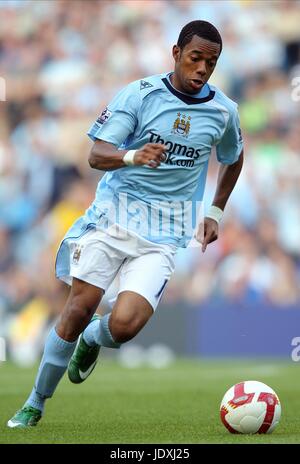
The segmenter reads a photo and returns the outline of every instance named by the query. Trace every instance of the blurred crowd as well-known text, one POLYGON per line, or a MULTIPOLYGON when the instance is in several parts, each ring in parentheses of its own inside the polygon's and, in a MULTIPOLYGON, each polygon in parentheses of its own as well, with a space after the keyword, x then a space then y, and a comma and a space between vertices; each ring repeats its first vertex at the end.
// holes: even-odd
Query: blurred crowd
MULTIPOLYGON (((101 172, 94 171, 89 167, 87 159, 91 143, 86 135, 87 130, 115 93, 130 81, 173 69, 171 50, 183 25, 194 19, 206 19, 219 27, 223 40, 223 51, 211 81, 238 102, 245 144, 245 167, 226 211, 219 240, 210 246, 204 255, 197 249, 180 250, 177 257, 177 270, 164 295, 163 302, 181 301, 203 305, 209 298, 228 299, 239 304, 246 300, 255 304, 272 304, 275 308, 300 307, 300 103, 295 96, 298 90, 293 87, 293 78, 300 76, 300 2, 292 0, 278 1, 152 1, 124 0, 102 1, 95 0, 53 1, 0 1, 0 75, 6 81, 6 101, 0 104, 0 336, 8 332, 14 340, 27 338, 39 342, 40 329, 59 313, 69 290, 54 278, 54 262, 56 249, 65 232, 76 218, 82 214, 92 201, 101 172)), ((209 204, 214 194, 218 165, 212 160, 208 178, 205 203, 209 204)))

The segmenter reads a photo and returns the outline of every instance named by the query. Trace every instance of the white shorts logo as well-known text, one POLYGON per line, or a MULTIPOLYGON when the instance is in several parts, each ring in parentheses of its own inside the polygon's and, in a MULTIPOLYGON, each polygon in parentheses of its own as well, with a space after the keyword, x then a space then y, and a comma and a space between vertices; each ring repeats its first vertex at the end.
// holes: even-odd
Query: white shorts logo
POLYGON ((83 247, 82 245, 77 245, 74 251, 72 259, 73 264, 77 265, 79 262, 81 255, 81 254, 83 247))

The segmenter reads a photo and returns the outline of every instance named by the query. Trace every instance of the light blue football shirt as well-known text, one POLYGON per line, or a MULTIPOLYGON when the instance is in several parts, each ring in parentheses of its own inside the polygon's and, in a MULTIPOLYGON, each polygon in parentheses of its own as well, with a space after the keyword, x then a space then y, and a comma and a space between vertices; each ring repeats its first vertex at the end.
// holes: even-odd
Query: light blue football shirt
POLYGON ((171 85, 168 73, 148 77, 131 83, 119 92, 89 130, 88 134, 93 141, 99 139, 115 145, 117 149, 139 149, 147 143, 161 143, 167 146, 166 159, 157 169, 146 166, 128 166, 115 170, 106 172, 98 184, 95 200, 92 206, 101 212, 102 216, 107 218, 107 225, 116 223, 148 240, 158 243, 167 243, 182 247, 186 247, 191 239, 196 222, 196 203, 202 201, 205 186, 208 164, 212 149, 215 145, 219 163, 232 164, 237 161, 243 147, 237 105, 216 87, 206 84, 196 96, 187 95, 178 91, 171 85))

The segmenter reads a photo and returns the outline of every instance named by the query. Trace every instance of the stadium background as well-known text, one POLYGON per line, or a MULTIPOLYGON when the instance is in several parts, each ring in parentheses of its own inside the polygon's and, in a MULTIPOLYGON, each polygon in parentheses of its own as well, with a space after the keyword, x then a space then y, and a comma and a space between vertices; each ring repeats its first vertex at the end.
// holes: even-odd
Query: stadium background
MULTIPOLYGON (((55 251, 66 230, 92 201, 100 173, 89 168, 87 159, 91 143, 86 135, 88 128, 117 91, 132 80, 173 69, 171 50, 183 25, 196 18, 206 19, 219 27, 225 46, 211 81, 238 102, 245 144, 245 163, 242 175, 227 207, 219 240, 210 246, 204 255, 197 249, 181 250, 177 258, 177 270, 165 292, 158 312, 138 337, 127 345, 132 363, 138 363, 144 348, 151 348, 154 359, 169 360, 171 354, 196 357, 215 356, 278 356, 290 360, 293 338, 300 335, 300 181, 300 103, 293 95, 292 78, 300 75, 300 3, 296 1, 117 1, 12 1, 0 1, 0 75, 6 81, 6 102, 1 102, 0 124, 0 336, 6 340, 7 358, 22 366, 30 366, 38 360, 45 335, 64 305, 67 293, 65 287, 54 278, 55 251)), ((212 159, 207 185, 205 203, 210 204, 216 183, 217 163, 212 159)))

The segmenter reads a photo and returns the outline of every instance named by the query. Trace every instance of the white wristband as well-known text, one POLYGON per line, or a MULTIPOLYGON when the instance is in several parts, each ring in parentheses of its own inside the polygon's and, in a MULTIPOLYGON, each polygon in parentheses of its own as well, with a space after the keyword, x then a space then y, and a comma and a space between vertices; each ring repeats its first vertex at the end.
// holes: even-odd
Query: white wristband
POLYGON ((213 205, 209 208, 208 214, 207 212, 206 217, 208 217, 214 220, 219 224, 219 223, 221 220, 223 215, 223 211, 219 208, 213 205))
POLYGON ((123 157, 123 161, 126 165, 131 166, 135 164, 134 162, 134 158, 135 156, 136 150, 129 150, 123 157))

